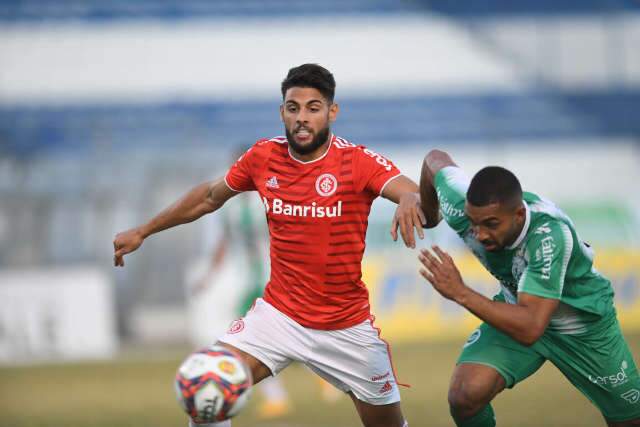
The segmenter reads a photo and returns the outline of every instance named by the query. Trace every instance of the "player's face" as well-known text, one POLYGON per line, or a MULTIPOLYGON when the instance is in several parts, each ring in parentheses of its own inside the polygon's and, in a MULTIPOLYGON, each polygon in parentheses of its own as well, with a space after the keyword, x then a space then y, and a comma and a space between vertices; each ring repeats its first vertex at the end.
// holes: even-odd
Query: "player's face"
POLYGON ((488 251, 493 252, 501 250, 510 245, 516 240, 523 226, 526 213, 524 207, 521 205, 516 208, 498 203, 491 204, 480 207, 465 203, 465 212, 470 220, 473 232, 476 238, 483 246, 488 251))
POLYGON ((338 111, 338 105, 330 102, 315 88, 293 87, 286 91, 284 101, 280 109, 282 121, 285 125, 286 135, 291 149, 297 153, 303 155, 312 153, 329 141, 330 125, 336 118, 338 111))

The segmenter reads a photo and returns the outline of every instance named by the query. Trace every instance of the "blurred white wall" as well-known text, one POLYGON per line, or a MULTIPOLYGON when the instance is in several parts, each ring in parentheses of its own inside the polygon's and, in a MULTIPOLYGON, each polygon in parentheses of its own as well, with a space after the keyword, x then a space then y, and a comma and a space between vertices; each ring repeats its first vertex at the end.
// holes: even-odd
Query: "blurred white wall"
POLYGON ((613 86, 617 88, 631 87, 640 88, 640 14, 608 14, 602 15, 566 16, 560 17, 546 16, 537 16, 490 20, 475 27, 479 33, 494 45, 496 49, 513 59, 515 63, 520 65, 520 69, 532 77, 541 78, 559 87, 574 89, 587 88, 591 89, 613 86))
POLYGON ((94 268, 69 268, 14 270, 0 270, 0 364, 8 364, 109 358, 114 355, 118 347, 112 281, 101 270, 94 268))
POLYGON ((467 31, 448 20, 431 17, 376 18, 354 19, 331 18, 261 21, 222 21, 156 24, 148 23, 122 24, 0 28, 0 56, 2 63, 0 74, 0 103, 105 101, 124 100, 142 102, 165 98, 273 98, 278 96, 280 83, 289 68, 307 62, 316 62, 329 68, 337 77, 339 94, 402 93, 448 93, 505 89, 521 86, 522 82, 509 64, 474 41, 467 31))

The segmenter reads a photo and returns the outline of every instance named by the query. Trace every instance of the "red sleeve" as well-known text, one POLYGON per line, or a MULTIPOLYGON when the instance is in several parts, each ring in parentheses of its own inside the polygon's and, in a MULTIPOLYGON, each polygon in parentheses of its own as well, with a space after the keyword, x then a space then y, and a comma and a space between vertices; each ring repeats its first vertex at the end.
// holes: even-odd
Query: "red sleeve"
POLYGON ((225 177, 225 184, 232 190, 240 192, 256 190, 252 175, 255 152, 257 143, 247 150, 234 164, 227 173, 225 177))
POLYGON ((368 191, 372 193, 376 196, 380 195, 387 183, 397 176, 401 175, 400 171, 391 161, 377 153, 363 146, 357 146, 354 158, 355 183, 357 191, 368 191))

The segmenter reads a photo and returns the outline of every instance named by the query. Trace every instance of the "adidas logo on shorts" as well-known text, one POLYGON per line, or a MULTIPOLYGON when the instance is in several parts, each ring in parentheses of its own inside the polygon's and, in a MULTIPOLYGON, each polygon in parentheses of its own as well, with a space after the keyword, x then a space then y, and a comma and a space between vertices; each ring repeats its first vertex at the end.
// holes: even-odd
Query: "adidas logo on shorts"
POLYGON ((389 381, 386 381, 385 383, 379 391, 380 394, 383 394, 388 393, 392 391, 393 387, 389 381))

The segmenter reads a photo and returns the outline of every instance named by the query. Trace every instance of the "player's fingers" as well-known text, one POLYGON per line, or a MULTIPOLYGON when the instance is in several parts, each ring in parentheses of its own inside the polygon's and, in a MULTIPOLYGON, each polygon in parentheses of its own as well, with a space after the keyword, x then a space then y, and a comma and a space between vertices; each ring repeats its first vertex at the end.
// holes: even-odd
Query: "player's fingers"
POLYGON ((407 211, 405 215, 405 222, 406 232, 408 236, 411 247, 411 248, 415 248, 416 240, 415 240, 413 215, 411 211, 407 211))
POLYGON ((430 251, 426 249, 423 249, 421 252, 429 261, 435 263, 436 265, 440 265, 442 264, 440 260, 430 251))
POLYGON ((392 219, 391 227, 390 232, 393 241, 397 241, 397 234, 398 224, 397 213, 395 213, 392 219))
POLYGON ((443 250, 444 256, 445 258, 449 260, 452 265, 455 265, 454 261, 450 254, 448 252, 444 251, 443 250))
POLYGON ((427 223, 425 214, 424 213, 420 207, 418 205, 417 209, 416 209, 422 225, 425 226, 426 226, 427 223))
POLYGON ((433 285, 435 285, 433 276, 428 270, 424 269, 420 269, 419 272, 427 281, 433 285))
POLYGON ((442 260, 443 266, 450 272, 456 271, 457 269, 453 260, 451 256, 446 252, 440 248, 436 245, 435 246, 434 244, 433 249, 441 260, 442 260))
POLYGON ((443 264, 446 262, 450 261, 452 259, 451 258, 446 256, 448 255, 440 248, 436 245, 432 245, 432 250, 436 253, 443 264))
POLYGON ((424 238, 424 234, 422 225, 423 225, 420 217, 418 213, 420 209, 416 209, 414 212, 413 217, 413 226, 416 230, 420 239, 423 240, 424 238))
POLYGON ((115 265, 118 266, 124 266, 124 256, 127 252, 125 249, 121 248, 115 252, 114 257, 115 265))
POLYGON ((406 247, 415 248, 415 244, 413 240, 413 233, 410 232, 410 226, 407 221, 407 216, 404 214, 399 217, 401 234, 406 247))
POLYGON ((435 276, 438 272, 438 267, 435 262, 432 256, 426 250, 422 250, 420 256, 419 254, 419 258, 423 265, 435 276))
POLYGON ((443 273, 443 266, 439 259, 435 255, 429 251, 425 249, 423 252, 428 263, 428 267, 431 272, 436 276, 440 277, 443 273))

